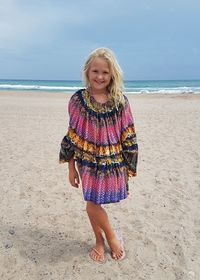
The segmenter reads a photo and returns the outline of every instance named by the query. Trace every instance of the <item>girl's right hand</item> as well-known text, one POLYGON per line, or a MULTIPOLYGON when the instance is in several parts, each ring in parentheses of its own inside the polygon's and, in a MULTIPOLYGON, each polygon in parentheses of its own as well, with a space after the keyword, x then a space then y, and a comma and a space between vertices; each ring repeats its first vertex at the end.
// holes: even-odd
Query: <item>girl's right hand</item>
POLYGON ((78 172, 77 171, 74 167, 73 170, 71 167, 69 170, 69 178, 70 184, 74 187, 78 188, 79 186, 80 181, 78 172))

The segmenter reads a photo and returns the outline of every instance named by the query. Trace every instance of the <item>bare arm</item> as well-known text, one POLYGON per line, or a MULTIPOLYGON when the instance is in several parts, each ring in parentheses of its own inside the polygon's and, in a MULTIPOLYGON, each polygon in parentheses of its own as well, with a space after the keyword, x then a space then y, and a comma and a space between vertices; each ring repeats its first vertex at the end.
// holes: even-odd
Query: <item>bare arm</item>
POLYGON ((69 178, 70 184, 74 187, 78 188, 79 186, 80 181, 78 171, 76 169, 75 165, 75 161, 73 157, 69 160, 68 164, 69 170, 69 178))

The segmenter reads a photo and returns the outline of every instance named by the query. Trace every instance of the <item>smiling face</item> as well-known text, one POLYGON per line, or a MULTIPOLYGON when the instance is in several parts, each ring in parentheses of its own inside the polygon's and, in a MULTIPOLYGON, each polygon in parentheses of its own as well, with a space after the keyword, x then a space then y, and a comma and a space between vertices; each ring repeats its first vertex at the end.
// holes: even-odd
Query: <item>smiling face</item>
POLYGON ((111 73, 110 68, 107 61, 103 58, 98 57, 94 58, 90 65, 88 72, 88 79, 93 93, 106 93, 107 88, 110 83, 111 79, 111 73))

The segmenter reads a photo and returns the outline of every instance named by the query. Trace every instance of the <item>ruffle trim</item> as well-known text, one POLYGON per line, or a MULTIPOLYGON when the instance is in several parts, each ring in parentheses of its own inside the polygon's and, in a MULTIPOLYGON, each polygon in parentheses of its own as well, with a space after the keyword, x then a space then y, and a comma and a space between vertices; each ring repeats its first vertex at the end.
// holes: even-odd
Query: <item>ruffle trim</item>
POLYGON ((137 174, 137 170, 136 172, 137 167, 138 157, 138 152, 137 150, 133 151, 127 151, 127 150, 122 152, 124 160, 125 163, 127 167, 128 175, 130 177, 136 176, 137 174))
POLYGON ((112 152, 114 154, 110 153, 112 146, 105 146, 107 147, 100 146, 98 152, 101 152, 98 157, 96 153, 95 146, 91 144, 86 141, 81 140, 75 133, 72 129, 68 131, 68 134, 62 139, 61 146, 59 157, 59 163, 63 163, 68 162, 73 157, 82 166, 87 166, 95 170, 103 171, 108 172, 113 169, 123 168, 125 166, 127 167, 128 177, 136 176, 136 172, 138 157, 138 148, 137 144, 133 144, 129 146, 125 145, 127 142, 124 143, 123 151, 121 145, 116 145, 117 147, 113 147, 112 152), (84 148, 86 149, 84 152, 84 148))
POLYGON ((126 165, 122 156, 123 155, 119 155, 117 158, 113 159, 112 157, 102 158, 96 159, 98 158, 93 157, 86 153, 82 153, 78 151, 75 151, 75 155, 74 157, 81 166, 86 166, 95 170, 102 171, 109 171, 114 169, 116 170, 117 168, 119 172, 122 167, 126 166, 126 165))
POLYGON ((63 141, 62 139, 61 146, 59 156, 59 163, 62 163, 69 162, 69 160, 73 157, 75 153, 75 149, 73 145, 72 146, 69 140, 68 140, 66 136, 64 136, 63 141))
POLYGON ((81 137, 77 135, 74 129, 70 128, 69 128, 67 136, 70 138, 72 143, 79 149, 89 153, 93 154, 97 157, 105 157, 115 155, 121 153, 122 149, 122 145, 121 144, 111 145, 104 145, 106 146, 99 145, 99 146, 82 139, 81 137))
POLYGON ((132 137, 136 137, 135 129, 134 125, 131 125, 129 126, 125 129, 124 130, 121 135, 121 140, 122 142, 129 138, 132 139, 134 138, 132 137))

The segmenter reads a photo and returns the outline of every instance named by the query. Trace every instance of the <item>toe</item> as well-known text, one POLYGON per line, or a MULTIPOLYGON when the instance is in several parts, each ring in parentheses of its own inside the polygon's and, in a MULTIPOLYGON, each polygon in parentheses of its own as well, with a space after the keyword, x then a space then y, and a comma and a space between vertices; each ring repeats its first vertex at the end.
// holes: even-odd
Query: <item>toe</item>
POLYGON ((105 254, 101 253, 94 248, 93 248, 89 255, 90 255, 91 259, 97 262, 103 262, 104 260, 104 255, 105 254))
POLYGON ((90 254, 91 258, 96 261, 98 260, 99 256, 93 249, 90 254))
POLYGON ((112 252, 112 258, 116 260, 120 260, 118 259, 122 258, 123 254, 124 254, 124 250, 122 249, 118 252, 112 252))

